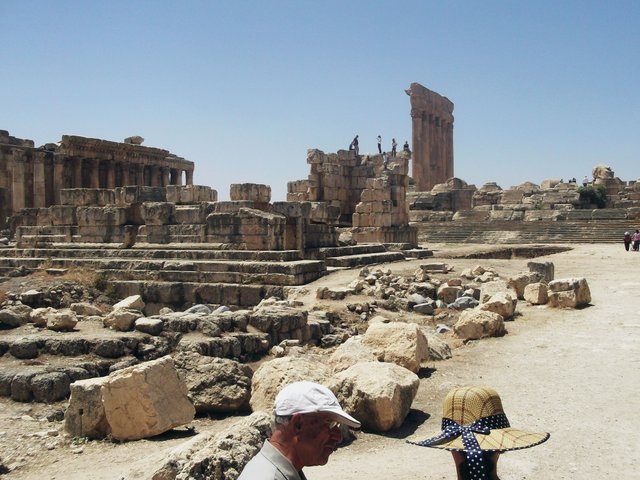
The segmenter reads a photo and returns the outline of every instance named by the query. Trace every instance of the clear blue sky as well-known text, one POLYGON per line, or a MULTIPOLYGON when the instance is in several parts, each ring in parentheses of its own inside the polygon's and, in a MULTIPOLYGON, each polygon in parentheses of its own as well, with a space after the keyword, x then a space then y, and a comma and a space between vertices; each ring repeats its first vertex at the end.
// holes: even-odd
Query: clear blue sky
POLYGON ((249 182, 270 184, 273 200, 285 200, 287 182, 307 178, 306 149, 315 147, 330 153, 347 147, 354 134, 360 134, 360 152, 375 152, 375 136, 381 134, 387 149, 393 136, 401 143, 411 139, 410 104, 404 90, 414 81, 449 98, 455 105, 454 151, 456 176, 479 186, 491 180, 506 188, 529 180, 539 184, 544 178, 575 177, 580 181, 598 163, 608 164, 623 181, 640 178, 640 1, 513 0, 437 1, 262 0, 196 1, 0 0, 0 127, 16 137, 33 139, 37 145, 58 141, 64 133, 120 141, 133 134, 145 137, 145 145, 162 148, 196 163, 195 183, 214 187, 222 200, 228 198, 230 183, 249 182))

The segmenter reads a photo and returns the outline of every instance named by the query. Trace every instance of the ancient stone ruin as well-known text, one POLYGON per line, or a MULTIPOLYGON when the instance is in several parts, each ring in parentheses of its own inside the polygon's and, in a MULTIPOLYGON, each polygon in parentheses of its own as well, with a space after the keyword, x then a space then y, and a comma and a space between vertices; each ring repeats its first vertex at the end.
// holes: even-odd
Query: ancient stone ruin
POLYGON ((132 185, 149 186, 189 185, 193 183, 194 164, 165 150, 142 146, 142 137, 130 137, 122 143, 96 139, 64 135, 59 143, 49 143, 36 148, 33 141, 10 136, 8 131, 0 130, 0 228, 4 228, 7 217, 17 213, 24 208, 41 208, 61 203, 61 190, 72 188, 112 189, 116 187, 132 185))
POLYGON ((408 226, 408 212, 405 199, 408 182, 408 155, 403 152, 389 159, 386 165, 383 155, 372 155, 356 156, 354 151, 339 150, 336 154, 326 154, 319 150, 313 149, 308 151, 307 162, 312 167, 308 180, 301 180, 288 183, 287 200, 292 201, 323 202, 340 212, 340 225, 352 225, 351 232, 356 243, 405 243, 416 246, 416 230, 408 226))
POLYGON ((445 182, 454 175, 453 138, 453 103, 448 99, 428 89, 417 83, 412 83, 410 88, 405 91, 410 97, 411 102, 413 163, 412 170, 412 176, 416 183, 418 191, 429 191, 436 185, 445 182))
POLYGON ((534 241, 551 243, 592 242, 619 242, 623 231, 636 229, 635 223, 640 219, 640 182, 619 180, 609 166, 598 165, 593 168, 593 180, 584 185, 557 179, 547 179, 538 184, 527 182, 504 190, 495 182, 486 183, 479 188, 455 177, 435 186, 429 192, 409 191, 407 196, 410 212, 410 223, 419 229, 420 242, 457 241, 471 242, 528 243, 534 241))

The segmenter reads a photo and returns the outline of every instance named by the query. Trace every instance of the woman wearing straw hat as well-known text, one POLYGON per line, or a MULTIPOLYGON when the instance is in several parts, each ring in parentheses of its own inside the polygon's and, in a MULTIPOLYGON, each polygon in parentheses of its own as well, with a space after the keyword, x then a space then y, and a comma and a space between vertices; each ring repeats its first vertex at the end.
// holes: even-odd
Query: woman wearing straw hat
POLYGON ((490 388, 476 386, 452 389, 446 396, 443 409, 442 432, 437 436, 418 442, 409 442, 416 445, 451 450, 456 466, 458 480, 499 480, 497 473, 497 461, 502 452, 527 448, 544 443, 549 437, 550 433, 536 433, 512 428, 504 412, 500 398, 496 391, 490 388))

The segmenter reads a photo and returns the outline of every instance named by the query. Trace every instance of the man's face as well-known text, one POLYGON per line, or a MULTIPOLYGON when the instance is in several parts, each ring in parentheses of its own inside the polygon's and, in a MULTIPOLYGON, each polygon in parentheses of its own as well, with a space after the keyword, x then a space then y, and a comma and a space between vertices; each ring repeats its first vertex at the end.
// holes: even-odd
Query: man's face
POLYGON ((326 413, 300 414, 300 427, 297 438, 297 454, 305 466, 323 465, 327 463, 329 457, 337 447, 342 440, 342 435, 339 428, 336 424, 334 415, 326 413))

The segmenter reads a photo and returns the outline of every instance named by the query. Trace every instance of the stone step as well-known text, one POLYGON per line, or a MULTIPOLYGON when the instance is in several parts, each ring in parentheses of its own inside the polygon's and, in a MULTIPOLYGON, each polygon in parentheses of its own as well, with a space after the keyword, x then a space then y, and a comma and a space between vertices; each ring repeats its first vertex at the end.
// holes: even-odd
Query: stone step
POLYGON ((329 257, 325 259, 327 267, 335 267, 350 268, 365 265, 398 261, 406 259, 402 252, 380 252, 378 253, 374 253, 354 255, 347 255, 339 257, 329 257))
POLYGON ((536 242, 559 243, 620 243, 623 231, 632 230, 628 220, 576 221, 532 222, 506 221, 467 221, 459 220, 450 222, 422 222, 413 224, 419 228, 418 237, 421 243, 435 242, 456 243, 532 243, 536 242))
POLYGON ((272 296, 283 297, 283 286, 277 285, 260 285, 229 283, 174 282, 155 280, 112 280, 108 282, 115 298, 125 298, 132 295, 141 295, 146 303, 171 306, 175 309, 182 310, 192 305, 201 303, 223 305, 233 305, 241 307, 252 307, 258 304, 262 300, 272 296))
POLYGON ((351 256, 386 252, 387 250, 385 246, 381 244, 358 244, 358 245, 331 247, 326 247, 305 251, 305 255, 306 255, 312 258, 317 258, 324 259, 330 257, 351 256))
POLYGON ((136 246, 130 249, 124 249, 118 244, 107 245, 58 243, 46 248, 12 248, 0 249, 0 258, 8 256, 19 257, 25 257, 56 258, 60 257, 71 258, 138 258, 200 260, 242 260, 265 261, 288 261, 303 260, 300 252, 296 250, 274 251, 224 250, 209 248, 209 244, 201 244, 199 248, 188 248, 178 245, 154 245, 136 246))
POLYGON ((308 283, 317 279, 324 275, 324 268, 320 271, 293 273, 256 273, 232 271, 202 271, 168 270, 164 269, 155 271, 145 269, 141 270, 134 270, 100 269, 97 271, 107 276, 107 280, 115 281, 119 279, 147 281, 180 282, 205 283, 257 284, 285 286, 294 286, 308 283))

